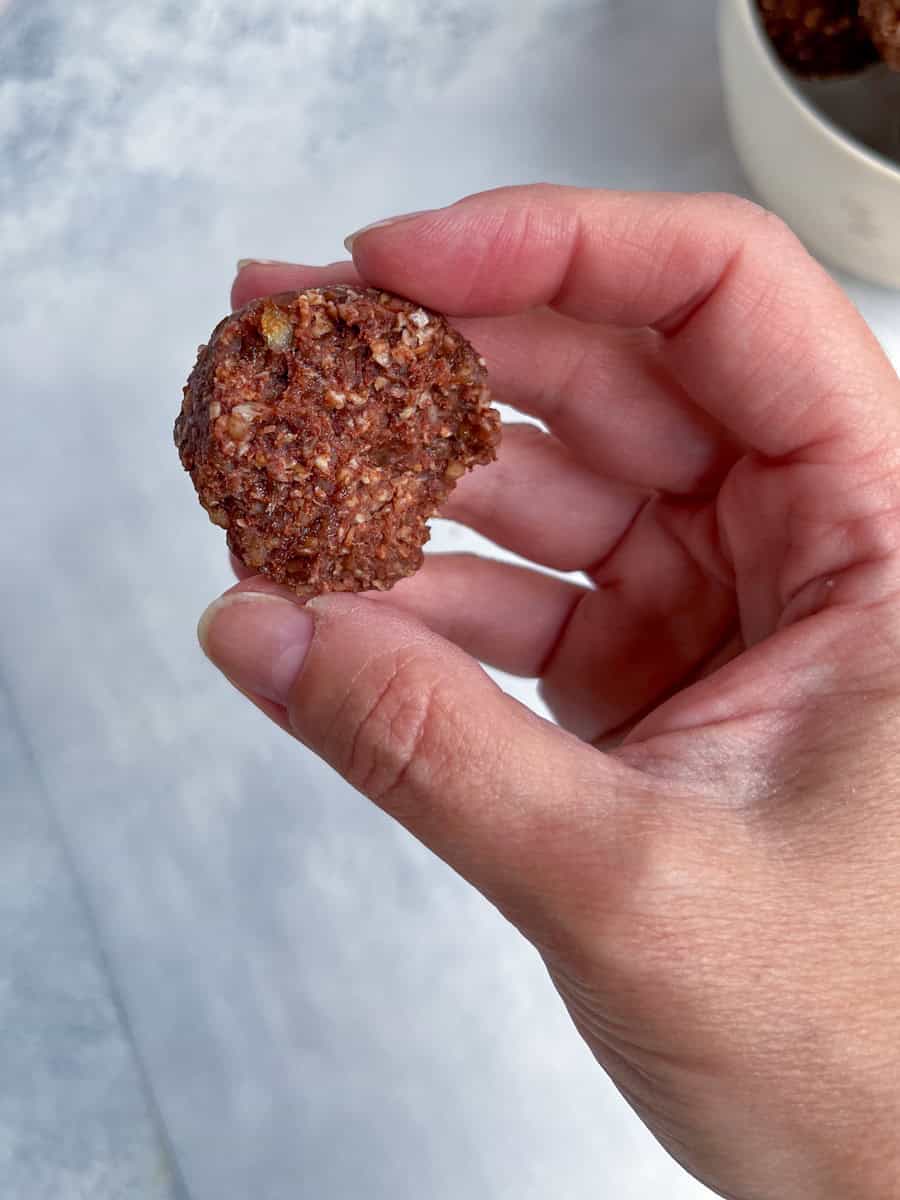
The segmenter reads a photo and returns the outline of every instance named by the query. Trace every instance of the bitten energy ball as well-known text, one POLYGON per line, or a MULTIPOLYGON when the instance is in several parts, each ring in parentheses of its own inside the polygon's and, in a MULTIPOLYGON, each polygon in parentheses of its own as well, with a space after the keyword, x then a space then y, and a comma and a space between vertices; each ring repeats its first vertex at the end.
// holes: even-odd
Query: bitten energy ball
POLYGON ((886 63, 895 70, 900 70, 900 0, 861 0, 860 10, 876 48, 886 63))
POLYGON ((338 286, 256 300, 221 322, 200 354, 186 387, 174 434, 180 456, 212 521, 227 530, 229 547, 244 564, 305 596, 334 591, 385 590, 420 567, 430 519, 467 469, 494 460, 500 437, 500 414, 491 406, 484 361, 443 318, 405 300, 381 292, 338 286))
POLYGON ((767 32, 780 58, 795 74, 816 77, 824 77, 857 72, 876 60, 877 56, 868 31, 859 14, 859 0, 758 0, 767 32))

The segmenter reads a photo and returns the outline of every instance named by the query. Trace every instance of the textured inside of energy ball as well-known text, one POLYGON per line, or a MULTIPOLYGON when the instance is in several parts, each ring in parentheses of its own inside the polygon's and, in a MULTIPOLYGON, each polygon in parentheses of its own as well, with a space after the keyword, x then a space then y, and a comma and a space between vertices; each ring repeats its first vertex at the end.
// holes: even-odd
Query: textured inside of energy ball
POLYGON ((878 55, 859 10, 859 0, 759 0, 759 6, 768 35, 781 59, 795 74, 813 77, 823 77, 855 73, 876 61, 878 55))
POLYGON ((491 407, 484 360, 442 317, 387 293, 336 286, 256 300, 220 323, 200 355, 186 387, 174 434, 180 456, 212 521, 227 530, 229 546, 243 563, 304 595, 341 590, 386 589, 421 566, 428 521, 467 469, 493 460, 500 437, 500 415, 491 407))

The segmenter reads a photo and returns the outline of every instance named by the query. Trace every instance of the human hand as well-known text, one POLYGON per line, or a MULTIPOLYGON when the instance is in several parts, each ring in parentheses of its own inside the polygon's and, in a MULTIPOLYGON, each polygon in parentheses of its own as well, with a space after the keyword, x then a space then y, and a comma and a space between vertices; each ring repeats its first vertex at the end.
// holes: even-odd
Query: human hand
POLYGON ((900 721, 900 383, 854 307, 776 219, 734 198, 618 194, 538 187, 497 191, 361 233, 352 243, 354 263, 324 268, 250 265, 239 274, 233 299, 329 281, 363 279, 452 315, 487 359, 497 398, 546 421, 551 433, 508 427, 498 464, 463 480, 446 513, 542 565, 587 572, 588 586, 465 555, 436 556, 386 597, 325 596, 304 607, 259 576, 245 580, 205 613, 200 632, 209 656, 243 692, 472 882, 534 943, 590 1049, 661 1142, 689 1170, 728 1198, 760 1200, 900 1195, 900 781, 895 748, 900 721), (541 720, 498 690, 474 659, 541 679, 543 694, 563 729, 541 720))

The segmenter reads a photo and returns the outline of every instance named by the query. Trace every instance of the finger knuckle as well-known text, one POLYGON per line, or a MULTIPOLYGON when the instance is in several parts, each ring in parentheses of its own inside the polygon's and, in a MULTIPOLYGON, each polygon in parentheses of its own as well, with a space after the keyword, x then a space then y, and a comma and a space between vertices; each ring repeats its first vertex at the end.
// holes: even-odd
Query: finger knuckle
POLYGON ((774 215, 762 205, 751 199, 727 192, 711 193, 706 196, 706 201, 717 209, 720 219, 724 217, 750 225, 764 224, 774 215))
POLYGON ((771 210, 749 199, 733 196, 730 200, 730 207, 735 220, 741 228, 745 238, 771 243, 788 243, 799 248, 800 243, 795 234, 781 217, 771 210))
POLYGON ((347 726, 353 731, 344 748, 342 773, 349 782, 379 805, 394 812, 404 799, 419 793, 433 776, 440 759, 440 684, 426 673, 415 655, 389 656, 372 664, 364 678, 356 681, 350 702, 354 709, 347 726))

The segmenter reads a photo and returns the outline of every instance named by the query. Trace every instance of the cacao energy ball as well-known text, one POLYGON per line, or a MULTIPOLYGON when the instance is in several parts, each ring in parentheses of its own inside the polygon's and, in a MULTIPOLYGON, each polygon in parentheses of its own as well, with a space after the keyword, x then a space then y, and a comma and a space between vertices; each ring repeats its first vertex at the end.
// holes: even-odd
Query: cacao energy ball
POLYGON ((182 408, 174 429, 179 455, 211 520, 226 530, 229 548, 246 566, 306 597, 333 591, 386 590, 421 566, 429 521, 466 471, 495 459, 500 437, 500 414, 492 407, 484 360, 444 318, 409 301, 379 291, 334 286, 258 299, 223 320, 202 348, 184 391, 182 408))

